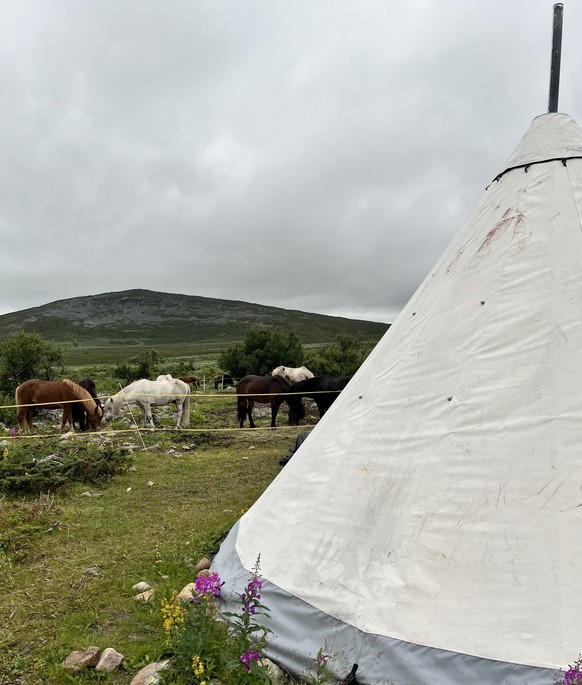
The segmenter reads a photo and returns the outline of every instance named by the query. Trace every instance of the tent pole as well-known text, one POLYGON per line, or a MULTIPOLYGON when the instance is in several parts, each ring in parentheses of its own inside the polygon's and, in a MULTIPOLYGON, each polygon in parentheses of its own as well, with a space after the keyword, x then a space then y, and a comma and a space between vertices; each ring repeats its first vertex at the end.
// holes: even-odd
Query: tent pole
POLYGON ((549 97, 548 112, 558 112, 558 102, 561 60, 562 26, 563 20, 563 3, 556 3, 553 7, 553 33, 552 42, 551 67, 549 97))

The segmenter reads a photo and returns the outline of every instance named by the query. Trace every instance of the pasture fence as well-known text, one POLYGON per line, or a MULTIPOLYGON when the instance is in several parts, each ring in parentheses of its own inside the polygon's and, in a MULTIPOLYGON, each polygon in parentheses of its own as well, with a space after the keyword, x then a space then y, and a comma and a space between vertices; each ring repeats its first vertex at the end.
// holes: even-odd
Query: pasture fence
MULTIPOLYGON (((147 448, 141 437, 141 433, 149 434, 157 432, 168 433, 233 433, 265 431, 293 428, 300 432, 307 429, 313 428, 315 424, 303 424, 299 426, 262 427, 258 426, 254 428, 242 428, 238 426, 215 428, 217 427, 179 428, 162 426, 158 427, 139 427, 132 413, 134 426, 130 428, 117 428, 109 427, 105 430, 86 432, 74 432, 75 438, 90 438, 96 436, 102 436, 109 437, 126 433, 138 433, 145 450, 147 448)), ((240 393, 223 391, 210 393, 196 391, 191 393, 191 398, 202 398, 223 399, 230 402, 237 397, 256 397, 257 393, 240 393)), ((48 439, 64 435, 60 433, 11 434, 9 429, 9 434, 0 437, 2 440, 41 439, 48 439)), ((53 404, 56 410, 65 403, 69 404, 88 401, 81 399, 76 399, 65 402, 56 401, 43 403, 42 408, 46 408, 53 404)), ((13 409, 17 411, 20 407, 36 407, 36 403, 26 404, 18 404, 0 405, 0 410, 7 409, 13 409)), ((305 395, 301 392, 277 393, 260 393, 263 397, 286 395, 305 395)), ((338 393, 342 390, 332 391, 314 391, 309 395, 338 393)), ((144 393, 138 393, 134 396, 146 396, 159 397, 159 395, 151 395, 144 393)), ((99 395, 98 398, 104 402, 110 395, 99 395)), ((131 399, 131 393, 125 399, 131 399)))

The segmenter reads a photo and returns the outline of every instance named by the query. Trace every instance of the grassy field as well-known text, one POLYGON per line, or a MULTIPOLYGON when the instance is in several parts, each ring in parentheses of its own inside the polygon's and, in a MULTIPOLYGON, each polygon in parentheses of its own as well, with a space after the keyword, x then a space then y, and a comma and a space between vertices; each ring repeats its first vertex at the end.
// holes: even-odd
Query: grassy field
MULTIPOLYGON (((129 420, 119 421, 102 435, 77 435, 73 440, 112 440, 132 449, 133 466, 100 488, 75 485, 59 492, 28 497, 6 496, 0 499, 0 530, 21 530, 19 537, 0 547, 0 685, 29 685, 101 682, 115 684, 128 683, 138 669, 163 655, 164 639, 160 601, 193 580, 195 563, 217 549, 219 541, 246 508, 250 507, 281 469, 278 462, 302 428, 287 428, 285 415, 280 415, 277 430, 268 429, 269 417, 258 418, 256 431, 236 429, 234 397, 226 391, 212 395, 200 394, 192 399, 192 430, 175 431, 170 413, 162 414, 159 431, 134 431, 129 420), (108 676, 90 671, 72 677, 59 666, 67 653, 90 646, 112 647, 125 655, 125 670, 108 676), (149 604, 135 602, 132 586, 142 580, 155 583, 155 600, 149 604)), ((57 423, 48 418, 40 428, 40 438, 17 438, 43 441, 42 435, 54 432, 57 423)))

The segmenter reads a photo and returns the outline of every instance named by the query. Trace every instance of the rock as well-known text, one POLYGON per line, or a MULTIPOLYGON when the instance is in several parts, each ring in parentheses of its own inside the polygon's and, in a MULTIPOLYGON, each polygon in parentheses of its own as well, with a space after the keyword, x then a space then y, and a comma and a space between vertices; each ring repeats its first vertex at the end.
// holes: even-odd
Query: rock
POLYGON ((178 595, 178 599, 182 602, 187 602, 192 600, 194 595, 195 583, 193 582, 187 585, 182 589, 178 595))
POLYGON ((210 574, 210 570, 208 569, 202 569, 202 570, 198 572, 197 577, 208 577, 210 574))
POLYGON ((152 587, 148 582, 144 581, 141 581, 132 586, 132 590, 133 590, 140 593, 146 592, 148 590, 152 589, 152 587))
POLYGON ((97 576, 101 574, 101 570, 99 567, 95 566, 93 567, 88 567, 83 570, 83 573, 86 575, 97 576))
POLYGON ((134 600, 139 601, 146 603, 150 602, 153 598, 154 594, 154 589, 150 589, 148 590, 135 595, 134 600))
POLYGON ((138 672, 131 681, 130 685, 157 685, 160 681, 159 671, 168 669, 170 663, 169 660, 149 664, 138 672))
POLYGON ((62 667, 76 673, 86 668, 92 668, 96 666, 99 660, 101 653, 101 649, 96 646, 91 646, 84 650, 75 651, 69 654, 62 663, 62 667))
POLYGON ((276 664, 269 659, 264 658, 260 661, 266 668, 269 676, 273 685, 288 685, 289 681, 286 675, 282 669, 276 664))
POLYGON ((209 559, 207 558, 202 558, 198 563, 195 568, 196 573, 197 572, 206 569, 210 569, 211 567, 211 563, 209 559))
POLYGON ((120 666, 124 659, 124 655, 123 655, 112 648, 106 648, 102 653, 95 669, 97 671, 113 672, 120 666))

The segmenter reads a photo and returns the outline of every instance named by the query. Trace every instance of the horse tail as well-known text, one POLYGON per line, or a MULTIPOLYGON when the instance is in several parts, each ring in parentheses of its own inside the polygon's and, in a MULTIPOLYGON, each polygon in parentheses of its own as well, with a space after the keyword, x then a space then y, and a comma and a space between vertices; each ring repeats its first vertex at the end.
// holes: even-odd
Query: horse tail
POLYGON ((246 417, 247 407, 247 398, 239 396, 237 399, 237 414, 241 427, 244 423, 246 417))
POLYGON ((185 397, 185 399, 182 406, 182 410, 180 426, 183 428, 187 428, 190 423, 190 394, 188 393, 185 397))

